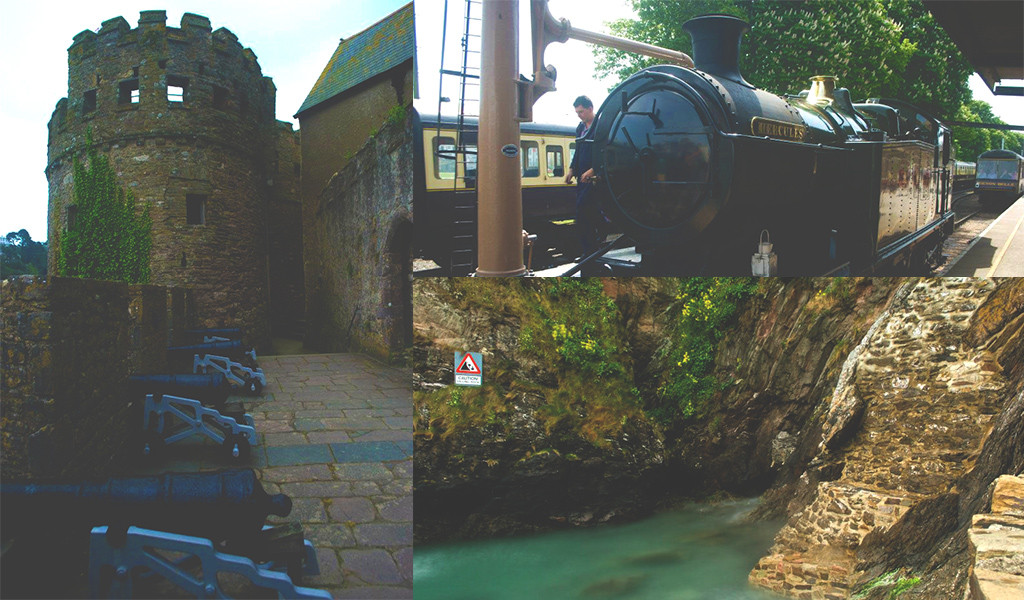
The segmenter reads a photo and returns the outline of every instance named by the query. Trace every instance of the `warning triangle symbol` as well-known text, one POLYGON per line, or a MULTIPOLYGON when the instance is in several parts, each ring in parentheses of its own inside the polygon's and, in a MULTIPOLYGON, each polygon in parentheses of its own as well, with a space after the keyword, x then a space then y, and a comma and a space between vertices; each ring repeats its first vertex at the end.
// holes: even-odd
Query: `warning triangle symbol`
POLYGON ((476 363, 473 359, 471 354, 466 353, 456 371, 458 373, 478 375, 481 371, 476 363))

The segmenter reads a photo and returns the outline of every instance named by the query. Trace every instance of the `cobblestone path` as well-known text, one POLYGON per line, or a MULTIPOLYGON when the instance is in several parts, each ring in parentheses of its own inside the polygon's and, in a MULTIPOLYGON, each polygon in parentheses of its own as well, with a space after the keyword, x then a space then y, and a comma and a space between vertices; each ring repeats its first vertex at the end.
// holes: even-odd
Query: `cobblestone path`
POLYGON ((329 590, 336 598, 357 599, 412 598, 412 451, 412 409, 411 376, 409 370, 390 367, 358 354, 261 356, 259 360, 269 382, 263 396, 245 400, 263 442, 253 449, 252 461, 267 492, 288 494, 293 500, 293 511, 284 521, 299 521, 317 550, 322 575, 304 579, 302 585, 329 590))

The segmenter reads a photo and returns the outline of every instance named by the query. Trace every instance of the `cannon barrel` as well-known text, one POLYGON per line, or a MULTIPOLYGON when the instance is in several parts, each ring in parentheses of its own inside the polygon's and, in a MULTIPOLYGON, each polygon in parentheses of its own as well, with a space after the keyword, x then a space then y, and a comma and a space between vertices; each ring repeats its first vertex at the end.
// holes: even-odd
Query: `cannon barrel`
POLYGON ((3 505, 4 536, 34 535, 41 530, 64 529, 87 529, 101 524, 123 529, 131 525, 232 543, 244 543, 257 537, 269 515, 286 516, 291 512, 291 499, 283 494, 270 495, 261 486, 253 469, 244 469, 208 473, 174 474, 137 478, 113 479, 98 483, 62 484, 0 484, 0 499, 3 505))
POLYGON ((179 354, 202 354, 206 353, 213 354, 220 354, 242 352, 242 344, 240 340, 230 340, 228 341, 199 343, 181 346, 168 347, 168 352, 179 354))
POLYGON ((172 364, 172 368, 176 368, 192 361, 194 356, 207 354, 227 357, 235 361, 250 364, 255 360, 255 350, 251 348, 246 349, 240 340, 228 340, 230 341, 209 342, 169 347, 167 351, 172 364))
POLYGON ((167 394, 195 399, 209 405, 222 405, 231 392, 231 388, 226 379, 221 373, 211 373, 209 374, 156 374, 136 375, 129 377, 129 388, 135 395, 156 394, 167 394))
POLYGON ((204 337, 211 336, 223 338, 227 338, 230 340, 240 340, 242 337, 242 330, 238 328, 206 328, 204 329, 190 329, 183 332, 189 339, 193 339, 202 342, 204 337))

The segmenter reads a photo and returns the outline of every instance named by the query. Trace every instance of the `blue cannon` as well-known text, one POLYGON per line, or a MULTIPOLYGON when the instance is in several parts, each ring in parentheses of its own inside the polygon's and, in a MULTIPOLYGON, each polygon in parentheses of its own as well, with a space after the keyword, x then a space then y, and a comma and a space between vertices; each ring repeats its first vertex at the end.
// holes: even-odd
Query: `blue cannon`
POLYGON ((231 340, 205 342, 180 346, 168 347, 168 353, 173 357, 177 357, 200 353, 214 353, 226 356, 239 361, 248 359, 254 363, 257 359, 255 349, 251 347, 247 350, 244 347, 241 340, 233 339, 231 340))
POLYGON ((251 455, 251 448, 258 442, 252 417, 244 413, 240 416, 223 414, 216 409, 205 407, 200 401, 171 395, 147 394, 143 407, 143 432, 140 447, 143 457, 152 460, 159 458, 167 445, 197 436, 204 437, 220 445, 229 459, 245 463, 251 455))
POLYGON ((230 340, 167 348, 172 362, 192 358, 192 373, 203 374, 219 372, 233 385, 244 388, 251 394, 258 395, 268 383, 262 369, 253 366, 256 360, 255 348, 245 351, 240 340, 230 340), (252 362, 248 365, 242 363, 244 357, 252 362))
POLYGON ((242 336, 242 329, 234 328, 207 328, 203 329, 193 329, 185 330, 184 334, 192 339, 206 343, 211 342, 236 340, 240 340, 242 336))
POLYGON ((175 474, 74 484, 0 484, 0 500, 4 506, 2 527, 11 552, 18 553, 18 570, 4 573, 23 580, 29 589, 54 577, 51 555, 66 539, 80 545, 89 536, 89 591, 91 597, 132 597, 136 592, 145 596, 144 586, 158 577, 197 597, 228 597, 218 575, 231 573, 261 587, 275 591, 279 598, 331 598, 326 592, 296 586, 292 580, 319 572, 314 551, 295 523, 268 529, 265 522, 270 515, 288 516, 293 504, 286 494, 267 494, 251 469, 205 473, 175 474))
POLYGON ((205 405, 218 408, 222 408, 233 389, 221 372, 205 374, 144 374, 130 376, 128 381, 130 390, 134 395, 157 394, 170 394, 188 397, 200 401, 205 405))

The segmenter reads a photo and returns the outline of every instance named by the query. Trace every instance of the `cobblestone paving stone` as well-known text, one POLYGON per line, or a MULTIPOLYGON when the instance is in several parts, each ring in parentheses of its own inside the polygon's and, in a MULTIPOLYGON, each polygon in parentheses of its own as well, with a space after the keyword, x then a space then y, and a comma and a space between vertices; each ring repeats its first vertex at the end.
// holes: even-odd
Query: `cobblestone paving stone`
POLYGON ((321 575, 303 580, 303 585, 329 590, 335 598, 358 599, 412 598, 412 409, 411 376, 408 370, 386 366, 364 356, 352 354, 259 357, 269 382, 263 397, 245 399, 262 443, 253 449, 253 465, 259 470, 261 482, 269 493, 282 492, 293 497, 293 513, 282 521, 299 520, 318 553, 321 575))

